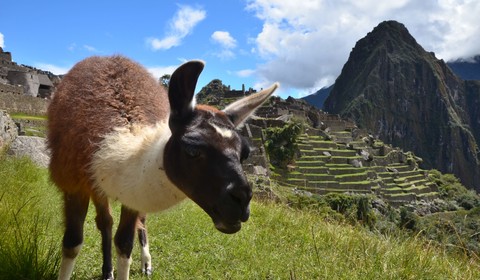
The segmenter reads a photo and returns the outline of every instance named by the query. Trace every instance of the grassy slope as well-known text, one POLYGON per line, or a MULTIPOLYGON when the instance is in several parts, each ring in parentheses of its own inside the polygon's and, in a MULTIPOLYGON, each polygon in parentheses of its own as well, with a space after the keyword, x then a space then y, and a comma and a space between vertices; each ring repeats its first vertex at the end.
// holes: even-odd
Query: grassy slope
MULTIPOLYGON (((192 202, 188 201, 166 212, 149 216, 147 223, 150 234, 150 243, 154 269, 153 279, 389 279, 480 279, 480 265, 464 257, 445 254, 443 250, 413 239, 401 237, 388 237, 376 235, 361 228, 326 222, 313 213, 289 209, 284 206, 254 202, 252 206, 252 217, 238 234, 225 235, 216 231, 207 215, 192 202)), ((9 255, 9 245, 18 241, 13 232, 27 232, 38 237, 38 254, 52 263, 49 267, 56 271, 61 235, 61 216, 60 197, 54 187, 48 182, 46 170, 36 168, 27 161, 14 161, 0 158, 0 214, 2 221, 0 228, 0 256, 9 255), (52 243, 58 246, 55 252, 50 251, 52 243)), ((94 212, 92 207, 87 218, 85 244, 78 259, 75 275, 75 279, 97 279, 101 270, 100 237, 94 226, 94 212)), ((132 279, 142 278, 139 272, 139 249, 137 244, 133 254, 132 279)), ((18 272, 14 278, 8 273, 8 260, 1 260, 0 279, 20 279, 18 272)), ((28 258, 15 256, 9 261, 16 263, 28 262, 28 258)), ((38 277, 27 274, 26 279, 52 278, 51 274, 46 273, 38 277)), ((118 223, 118 204, 114 204, 115 219, 118 223)))

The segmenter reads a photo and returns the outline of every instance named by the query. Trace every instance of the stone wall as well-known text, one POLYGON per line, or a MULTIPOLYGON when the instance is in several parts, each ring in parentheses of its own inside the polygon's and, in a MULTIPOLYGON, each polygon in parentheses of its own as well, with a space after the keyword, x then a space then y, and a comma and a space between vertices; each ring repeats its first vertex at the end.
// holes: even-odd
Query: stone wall
POLYGON ((7 70, 20 71, 25 71, 25 68, 21 66, 14 62, 0 59, 0 67, 5 68, 9 69, 7 70))
POLYGON ((11 62, 12 60, 12 56, 10 52, 4 52, 3 49, 0 48, 0 60, 6 61, 7 62, 11 62))
POLYGON ((23 85, 25 94, 33 97, 37 97, 40 85, 40 83, 38 74, 32 72, 18 71, 9 71, 7 77, 11 84, 19 85, 23 85))
POLYGON ((0 83, 0 94, 7 93, 23 95, 24 93, 24 88, 21 86, 6 84, 0 83))
POLYGON ((12 85, 14 86, 21 85, 23 88, 21 93, 35 97, 50 98, 55 88, 55 85, 61 80, 61 76, 54 75, 53 73, 39 69, 26 65, 19 65, 15 62, 12 61, 11 53, 5 52, 0 46, 0 93, 5 92, 20 93, 19 91, 8 87, 12 85))
POLYGON ((48 101, 44 99, 17 94, 9 93, 0 93, 0 109, 5 110, 10 113, 16 113, 20 112, 29 115, 39 115, 41 116, 46 115, 48 105, 48 101))

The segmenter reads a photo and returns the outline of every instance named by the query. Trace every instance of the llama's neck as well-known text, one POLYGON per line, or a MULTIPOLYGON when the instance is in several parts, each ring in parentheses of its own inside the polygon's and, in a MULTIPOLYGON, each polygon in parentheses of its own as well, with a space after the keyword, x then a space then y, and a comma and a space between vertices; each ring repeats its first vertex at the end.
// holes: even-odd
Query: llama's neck
POLYGON ((128 207, 144 213, 160 211, 172 206, 185 198, 184 194, 168 179, 164 169, 163 155, 166 144, 171 135, 170 129, 166 123, 160 123, 155 126, 137 126, 129 128, 117 128, 111 133, 105 136, 98 150, 93 157, 91 168, 96 187, 110 198, 116 199, 128 207))

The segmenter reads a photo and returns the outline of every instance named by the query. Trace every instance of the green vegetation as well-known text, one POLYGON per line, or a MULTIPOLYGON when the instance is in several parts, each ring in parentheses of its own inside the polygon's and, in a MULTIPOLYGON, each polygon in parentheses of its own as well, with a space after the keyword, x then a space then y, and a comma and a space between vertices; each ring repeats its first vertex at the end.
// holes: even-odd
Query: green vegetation
MULTIPOLYGON (((454 258, 445 253, 442 249, 408 237, 390 237, 373 235, 361 227, 353 227, 341 223, 324 221, 315 212, 292 210, 280 205, 253 203, 252 208, 252 216, 241 231, 234 235, 225 235, 218 233, 212 228, 210 219, 193 203, 188 202, 173 210, 153 218, 162 220, 157 225, 153 220, 149 225, 150 236, 154 236, 152 252, 157 269, 152 279, 389 279, 437 279, 452 278, 473 279, 480 276, 480 271, 474 264, 468 263, 468 258, 461 256, 454 258)), ((133 279, 139 278, 138 251, 133 266, 133 279)))
POLYGON ((295 159, 295 155, 298 149, 297 138, 302 133, 303 129, 303 124, 299 122, 288 122, 285 126, 281 127, 273 127, 265 129, 266 137, 265 146, 271 163, 275 166, 282 168, 284 168, 295 159))
POLYGON ((455 203, 459 206, 463 208, 468 210, 476 207, 480 207, 480 198, 475 192, 471 190, 467 190, 460 182, 458 178, 451 174, 441 174, 438 170, 433 170, 428 174, 435 182, 439 188, 440 197, 445 200, 451 203, 455 203))
MULTIPOLYGON (((351 196, 330 194, 325 196, 322 203, 299 206, 291 203, 292 208, 282 204, 252 202, 252 217, 238 234, 224 235, 215 230, 209 217, 190 200, 168 211, 150 216, 147 221, 154 268, 152 279, 480 279, 479 261, 473 255, 450 253, 447 244, 425 242, 421 235, 414 237, 400 232, 388 235, 369 230, 361 225, 378 224, 377 217, 372 208, 372 196, 351 196)), ((0 279, 55 279, 59 263, 62 232, 61 199, 58 192, 48 179, 48 172, 33 165, 29 160, 0 157, 0 235, 0 279)), ((94 222, 95 211, 91 205, 85 227, 85 243, 79 256, 74 274, 74 279, 87 279, 98 278, 101 273, 100 237, 94 222)), ((137 244, 134 249, 131 279, 145 278, 140 273, 139 249, 137 244)), ((114 219, 118 224, 119 204, 114 202, 113 209, 114 219)))
POLYGON ((2 219, 0 225, 0 279, 55 279, 60 259, 60 253, 58 249, 61 222, 58 217, 61 212, 58 201, 58 196, 54 187, 48 182, 48 172, 35 166, 29 159, 13 159, 0 154, 0 215, 2 219))
POLYGON ((15 114, 10 114, 10 117, 13 119, 33 120, 47 121, 47 117, 45 116, 36 116, 28 115, 21 113, 13 113, 15 114))
POLYGON ((22 129, 24 131, 26 136, 31 136, 46 137, 46 126, 47 116, 41 115, 29 115, 21 113, 14 113, 9 116, 16 122, 21 123, 22 129))
POLYGON ((478 207, 470 210, 462 210, 451 212, 442 212, 420 218, 415 225, 413 229, 422 236, 439 244, 446 244, 450 251, 459 251, 477 258, 480 254, 480 208, 478 207))

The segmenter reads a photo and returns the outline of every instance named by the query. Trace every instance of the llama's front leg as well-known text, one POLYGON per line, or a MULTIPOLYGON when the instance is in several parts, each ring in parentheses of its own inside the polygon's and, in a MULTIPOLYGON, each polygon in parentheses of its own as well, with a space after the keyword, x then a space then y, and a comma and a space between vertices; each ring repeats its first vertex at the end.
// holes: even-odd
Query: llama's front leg
POLYGON ((139 213, 124 206, 122 206, 120 220, 116 234, 114 239, 117 252, 117 278, 120 280, 127 280, 129 277, 130 266, 132 261, 131 256, 135 234, 137 221, 139 213))
POLYGON ((103 196, 99 197, 95 195, 92 198, 92 199, 96 208, 97 215, 95 220, 98 229, 101 233, 102 239, 102 252, 103 256, 102 275, 102 280, 113 280, 114 278, 113 274, 112 257, 112 229, 113 221, 109 204, 107 197, 103 196))
POLYGON ((139 219, 140 224, 137 230, 138 232, 138 237, 141 248, 141 259, 142 273, 148 275, 148 276, 152 274, 151 256, 149 250, 148 238, 147 234, 146 223, 146 215, 142 214, 139 218, 139 219))
POLYGON ((68 194, 64 193, 64 205, 65 231, 63 239, 62 259, 58 279, 63 280, 70 279, 74 268, 75 260, 80 250, 83 243, 83 226, 88 209, 89 199, 89 195, 79 194, 68 194))

